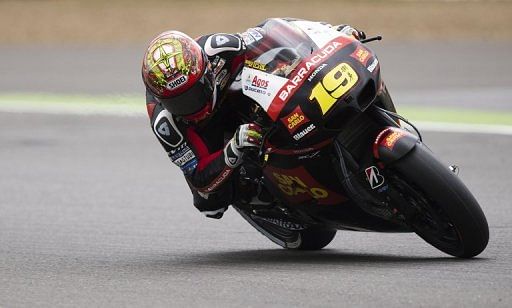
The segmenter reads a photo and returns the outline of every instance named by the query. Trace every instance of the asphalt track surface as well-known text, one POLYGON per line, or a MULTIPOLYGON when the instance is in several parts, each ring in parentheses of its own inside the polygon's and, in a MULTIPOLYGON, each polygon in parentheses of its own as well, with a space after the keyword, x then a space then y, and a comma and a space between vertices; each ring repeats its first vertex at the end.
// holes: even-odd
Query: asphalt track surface
POLYGON ((438 155, 448 162, 456 162, 462 169, 460 175, 478 199, 489 220, 491 235, 489 246, 477 259, 459 260, 441 253, 412 234, 391 234, 340 232, 328 249, 317 252, 294 252, 281 249, 256 232, 231 209, 221 221, 206 219, 192 207, 190 193, 177 169, 170 164, 148 128, 146 119, 141 117, 121 117, 15 114, 1 113, 0 118, 0 191, 0 307, 35 306, 314 306, 359 306, 363 307, 426 306, 510 306, 512 281, 511 245, 512 217, 510 175, 512 136, 503 136, 426 133, 425 140, 438 155))
MULTIPOLYGON (((127 117, 0 113, 0 307, 66 306, 212 306, 235 307, 246 306, 387 307, 432 306, 510 307, 512 303, 512 247, 511 167, 512 137, 483 134, 443 133, 424 132, 425 141, 446 163, 455 163, 461 167, 460 176, 478 199, 489 221, 491 236, 487 249, 476 259, 460 260, 445 255, 412 234, 392 234, 340 232, 327 249, 316 252, 294 252, 281 249, 256 232, 231 209, 221 221, 206 219, 193 208, 189 191, 178 169, 171 165, 142 117, 127 117)), ((40 52, 45 61, 25 63, 29 52, 4 48, 0 65, 13 76, 0 75, 0 91, 47 91, 59 93, 105 93, 140 90, 137 65, 116 71, 115 61, 126 63, 139 58, 136 51, 124 53, 105 49, 64 51, 58 56, 51 52, 40 52), (36 67, 30 84, 20 85, 26 76, 15 64, 36 67), (72 78, 64 76, 63 61, 81 73, 72 78), (116 76, 107 88, 105 82, 116 76)), ((435 84, 438 65, 423 66, 422 83, 391 72, 388 80, 402 96, 412 89, 429 92, 440 89, 453 96, 451 89, 477 89, 495 93, 497 98, 487 108, 507 109, 511 105, 505 99, 509 87, 511 62, 506 57, 510 48, 481 48, 462 57, 474 61, 484 53, 493 56, 471 65, 483 76, 477 81, 467 77, 471 70, 461 65, 461 71, 443 70, 447 85, 435 84), (504 59, 499 65, 494 59, 504 59)), ((434 53, 448 54, 447 50, 463 52, 465 45, 441 46, 404 46, 401 55, 421 51, 435 63, 442 61, 434 53)), ((412 65, 398 66, 396 53, 381 54, 395 64, 399 72, 407 72, 412 65)), ((423 97, 412 93, 411 98, 419 100, 423 97)))

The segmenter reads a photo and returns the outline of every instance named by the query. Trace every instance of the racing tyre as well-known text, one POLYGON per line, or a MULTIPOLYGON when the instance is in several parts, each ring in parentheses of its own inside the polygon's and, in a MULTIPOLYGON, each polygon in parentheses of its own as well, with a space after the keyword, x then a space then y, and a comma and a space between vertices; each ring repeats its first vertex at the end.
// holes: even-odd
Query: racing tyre
POLYGON ((315 226, 306 227, 283 219, 275 219, 259 216, 234 207, 242 217, 257 230, 273 242, 284 248, 298 250, 320 250, 329 244, 334 238, 336 234, 336 230, 315 226))
POLYGON ((408 223, 417 234, 427 242, 442 251, 450 255, 462 258, 471 258, 481 253, 488 244, 489 232, 486 218, 478 203, 470 192, 462 182, 452 171, 437 160, 423 143, 418 143, 410 153, 389 167, 388 179, 392 189, 394 198, 400 198, 391 201, 399 201, 399 211, 403 213, 408 223))

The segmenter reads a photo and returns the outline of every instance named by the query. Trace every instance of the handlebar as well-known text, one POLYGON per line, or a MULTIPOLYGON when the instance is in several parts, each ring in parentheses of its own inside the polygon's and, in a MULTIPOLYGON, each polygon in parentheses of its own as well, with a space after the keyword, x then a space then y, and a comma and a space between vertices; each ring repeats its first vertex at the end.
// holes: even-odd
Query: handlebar
POLYGON ((359 41, 364 44, 370 42, 378 40, 380 40, 378 41, 382 40, 382 36, 378 35, 380 36, 377 36, 361 40, 359 41))

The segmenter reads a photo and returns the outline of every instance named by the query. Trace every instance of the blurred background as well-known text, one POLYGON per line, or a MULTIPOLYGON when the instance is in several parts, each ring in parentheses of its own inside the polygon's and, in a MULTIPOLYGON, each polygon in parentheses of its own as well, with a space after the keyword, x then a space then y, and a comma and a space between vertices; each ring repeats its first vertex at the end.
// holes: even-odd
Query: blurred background
POLYGON ((382 0, 362 1, 329 1, 281 0, 237 1, 228 0, 210 1, 177 1, 149 0, 145 1, 125 0, 102 1, 96 0, 85 1, 71 0, 34 0, 14 1, 4 0, 0 2, 2 35, 1 44, 84 45, 98 46, 135 45, 144 44, 164 29, 178 29, 194 36, 210 32, 239 32, 269 17, 294 17, 315 20, 323 20, 333 24, 344 23, 355 25, 369 33, 382 33, 387 39, 397 41, 424 41, 479 40, 494 41, 511 40, 512 25, 510 1, 486 1, 470 0, 464 1, 420 0, 386 1, 382 0))
MULTIPOLYGON (((160 32, 175 28, 194 36, 214 32, 241 32, 269 17, 292 17, 326 21, 333 24, 350 24, 365 31, 368 36, 383 35, 384 41, 370 43, 381 59, 384 78, 399 105, 422 107, 428 106, 459 107, 497 111, 511 108, 504 100, 512 94, 510 89, 512 62, 510 58, 512 35, 512 1, 424 1, 420 0, 390 1, 336 1, 332 0, 310 1, 301 0, 259 1, 164 1, 160 0, 138 1, 133 0, 121 1, 36 0, 16 1, 2 0, 0 4, 0 72, 0 109, 16 109, 29 103, 70 101, 61 94, 77 94, 83 96, 72 100, 84 102, 84 95, 111 95, 107 97, 96 97, 88 103, 135 103, 142 98, 143 88, 139 70, 142 56, 149 41, 160 32), (4 106, 15 99, 19 106, 4 106), (45 94, 36 98, 27 93, 45 94), (47 94, 60 94, 56 98, 47 94)), ((407 109, 403 110, 417 117, 424 113, 407 109)))
POLYGON ((510 307, 512 219, 510 180, 512 144, 512 1, 449 0, 359 1, 331 0, 185 1, 87 0, 0 0, 0 307, 52 306, 235 306, 261 305, 338 307, 341 303, 357 306, 495 306, 510 307), (191 196, 179 169, 171 165, 149 128, 145 108, 144 89, 140 76, 141 60, 148 42, 160 32, 176 28, 193 36, 215 32, 241 32, 269 17, 293 17, 354 25, 371 36, 382 35, 384 41, 368 43, 378 54, 383 76, 400 112, 425 129, 425 141, 444 161, 461 166, 461 177, 480 202, 491 226, 491 242, 478 261, 454 262, 412 234, 374 234, 341 232, 327 251, 308 254, 293 254, 280 249, 258 234, 233 211, 228 211, 221 222, 205 219, 192 206, 191 196))

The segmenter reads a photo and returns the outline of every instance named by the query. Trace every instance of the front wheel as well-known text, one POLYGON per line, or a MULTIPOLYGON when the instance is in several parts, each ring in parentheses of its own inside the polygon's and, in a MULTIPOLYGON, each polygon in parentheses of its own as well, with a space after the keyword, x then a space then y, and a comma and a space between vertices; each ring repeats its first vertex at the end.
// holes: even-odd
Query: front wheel
POLYGON ((489 232, 486 218, 479 205, 471 193, 462 182, 449 168, 438 161, 422 143, 418 143, 412 151, 389 167, 388 178, 391 187, 392 203, 396 202, 398 209, 405 217, 407 221, 416 233, 430 244, 442 251, 453 256, 464 258, 471 258, 481 253, 487 245, 489 237, 489 232))
POLYGON ((286 220, 287 219, 265 217, 253 214, 249 211, 242 210, 235 207, 242 217, 261 233, 273 242, 284 248, 298 250, 319 250, 325 247, 334 239, 337 230, 334 230, 319 226, 306 226, 286 220))

